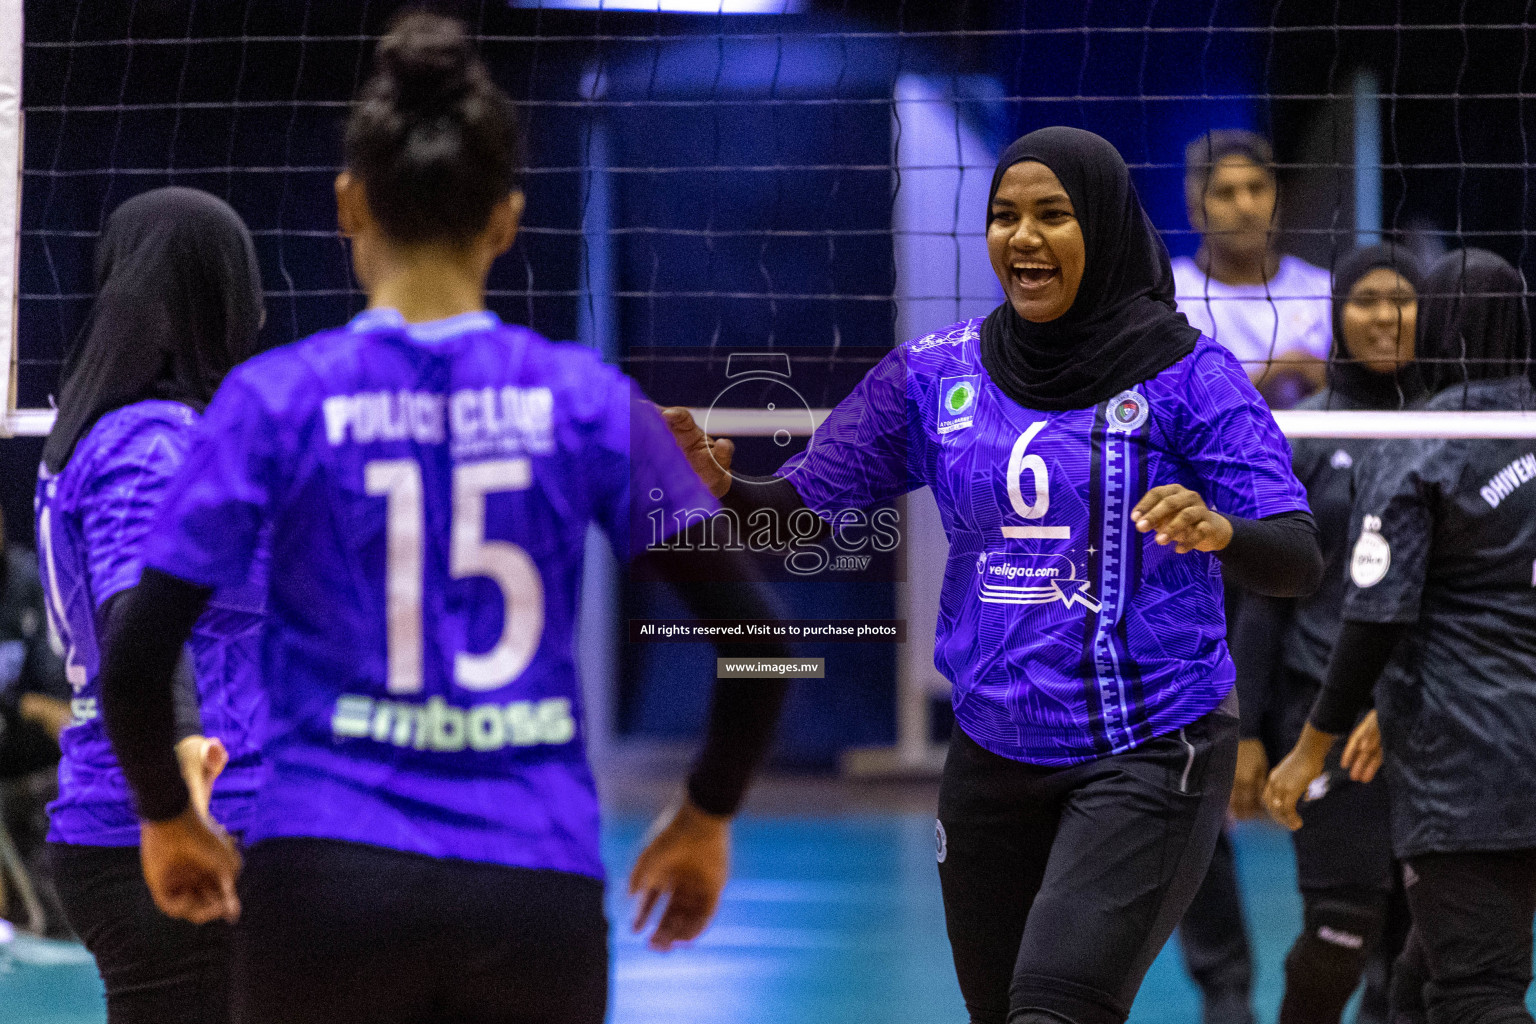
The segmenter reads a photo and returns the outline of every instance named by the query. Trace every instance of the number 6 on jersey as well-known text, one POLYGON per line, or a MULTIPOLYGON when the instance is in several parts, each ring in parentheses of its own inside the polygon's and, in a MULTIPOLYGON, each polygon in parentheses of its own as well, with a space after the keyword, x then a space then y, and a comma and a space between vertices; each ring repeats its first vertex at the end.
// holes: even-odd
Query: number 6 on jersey
MULTIPOLYGON (((1047 465, 1038 454, 1026 453, 1029 444, 1046 425, 1045 420, 1032 423, 1017 439, 1012 449, 1007 469, 1007 488, 1011 506, 1015 513, 1024 519, 1037 520, 1043 518, 1049 510, 1049 474, 1047 465), (1031 474, 1034 492, 1034 502, 1026 503, 1023 496, 1022 480, 1025 470, 1031 474)), ((1070 526, 1011 525, 1001 527, 1002 537, 1016 539, 1070 539, 1070 526)))
MULTIPOLYGON (((525 550, 513 542, 485 539, 487 496, 492 493, 527 489, 532 484, 531 463, 525 458, 474 463, 454 467, 450 562, 449 573, 454 580, 479 575, 495 581, 502 593, 505 619, 497 642, 485 653, 455 652, 454 682, 468 690, 485 691, 502 687, 520 675, 534 657, 542 635, 544 611, 542 582, 536 566, 525 550)), ((420 465, 413 459, 374 460, 365 466, 366 493, 386 497, 386 527, 387 691, 393 694, 421 693, 423 682, 424 499, 420 465)))

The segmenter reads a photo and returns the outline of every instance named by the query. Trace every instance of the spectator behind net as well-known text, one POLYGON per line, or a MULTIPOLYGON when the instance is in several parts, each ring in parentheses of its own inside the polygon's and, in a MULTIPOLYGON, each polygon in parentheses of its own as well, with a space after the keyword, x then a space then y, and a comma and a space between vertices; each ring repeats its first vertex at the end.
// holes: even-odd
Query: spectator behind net
POLYGON ((1213 130, 1191 141, 1185 151, 1185 199, 1190 224, 1203 238, 1195 257, 1180 256, 1172 261, 1179 308, 1197 328, 1236 355, 1273 408, 1287 408, 1324 385, 1324 363, 1330 351, 1330 276, 1328 271, 1275 249, 1275 233, 1278 222, 1278 190, 1272 149, 1267 139, 1246 130, 1213 130))

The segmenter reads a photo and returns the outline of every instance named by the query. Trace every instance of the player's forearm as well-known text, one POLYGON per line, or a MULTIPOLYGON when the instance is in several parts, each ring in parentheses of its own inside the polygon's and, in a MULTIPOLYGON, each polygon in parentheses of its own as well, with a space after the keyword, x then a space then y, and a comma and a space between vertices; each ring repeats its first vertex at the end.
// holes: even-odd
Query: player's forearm
POLYGON ((1269 704, 1271 685, 1281 653, 1282 639, 1293 604, 1292 600, 1249 594, 1240 603, 1236 622, 1229 632, 1229 645, 1236 668, 1242 738, 1259 738, 1263 718, 1269 704))
POLYGON ((19 715, 25 720, 30 721, 42 729, 57 743, 62 732, 70 723, 72 715, 69 703, 46 695, 35 693, 23 693, 18 704, 19 715))
MULTIPOLYGON (((783 679, 715 680, 706 734, 687 781, 688 797, 701 809, 713 815, 730 815, 739 807, 752 775, 767 753, 775 733, 788 685, 783 679)), ((649 551, 644 557, 650 570, 670 582, 695 616, 702 619, 771 620, 782 618, 781 607, 764 585, 752 559, 741 551, 649 551)), ((785 642, 767 641, 729 644, 720 654, 742 658, 779 658, 792 656, 792 650, 785 642)))
POLYGON ((183 646, 173 674, 173 700, 175 723, 175 738, 178 743, 185 738, 202 734, 201 713, 193 660, 190 648, 183 646))
MULTIPOLYGON (((722 506, 735 512, 745 521, 748 516, 760 510, 770 510, 783 522, 789 522, 790 517, 803 510, 809 510, 799 492, 787 478, 772 476, 757 477, 734 474, 732 487, 720 498, 722 506)), ((819 531, 804 541, 820 540, 831 529, 818 515, 819 531)))
POLYGON ((209 591, 168 575, 146 568, 138 585, 115 599, 107 612, 106 642, 100 679, 103 718, 113 749, 134 794, 140 818, 157 822, 175 817, 187 807, 189 796, 175 751, 176 719, 172 677, 183 647, 208 600, 209 591))
POLYGON ((1315 523, 1310 514, 1305 512, 1290 512, 1255 520, 1225 515, 1232 528, 1232 539, 1217 555, 1226 578, 1258 594, 1274 597, 1299 597, 1311 593, 1322 581, 1324 566, 1315 523))
POLYGON ((1391 659, 1393 652, 1407 628, 1405 624, 1348 622, 1343 624, 1330 661, 1325 680, 1309 716, 1309 722, 1319 731, 1336 735, 1345 733, 1352 729, 1358 717, 1370 704, 1374 684, 1391 659))

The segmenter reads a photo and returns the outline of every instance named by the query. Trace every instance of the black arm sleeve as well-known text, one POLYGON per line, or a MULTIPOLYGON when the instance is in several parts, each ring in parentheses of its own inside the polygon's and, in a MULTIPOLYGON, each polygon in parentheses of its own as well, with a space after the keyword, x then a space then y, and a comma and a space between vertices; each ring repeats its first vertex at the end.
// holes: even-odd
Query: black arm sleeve
MULTIPOLYGON (((774 476, 752 477, 739 475, 734 476, 732 486, 720 500, 722 506, 735 512, 745 521, 750 514, 761 509, 771 509, 784 521, 802 510, 810 511, 797 490, 788 479, 774 476)), ((816 515, 817 521, 821 524, 816 533, 804 539, 811 541, 823 539, 831 530, 830 525, 816 515)))
POLYGON ((190 648, 184 645, 173 675, 173 698, 175 721, 175 738, 177 742, 189 736, 202 734, 202 724, 194 665, 190 648))
POLYGON ((1236 669, 1236 687, 1238 691, 1242 739, 1260 739, 1262 724, 1269 707, 1276 670, 1279 663, 1283 636, 1294 604, 1292 599, 1276 598, 1246 593, 1241 601, 1229 644, 1236 669))
POLYGON ((111 610, 100 679, 103 718, 113 749, 132 789, 140 817, 153 822, 175 817, 187 807, 189 796, 175 754, 176 730, 173 676, 184 645, 209 599, 210 591, 156 570, 145 569, 138 585, 122 595, 111 610))
POLYGON ((1331 656, 1326 677, 1310 714, 1309 721, 1315 729, 1336 736, 1349 731, 1362 711, 1370 705, 1373 686, 1389 662, 1398 643, 1409 627, 1403 623, 1371 623, 1345 621, 1331 656))
MULTIPOLYGON (((705 739, 686 782, 689 797, 697 806, 711 814, 730 815, 739 807, 751 775, 765 756, 774 734, 788 686, 782 679, 715 680, 705 739)), ((761 581, 757 568, 744 551, 671 549, 648 551, 636 560, 648 563, 644 568, 670 583, 698 619, 783 619, 779 604, 761 581)), ((723 656, 765 658, 791 656, 791 648, 781 641, 764 640, 732 644, 720 650, 723 656)), ((697 522, 688 534, 699 533, 701 540, 707 524, 697 522)), ((684 549, 702 544, 684 544, 684 549)))
POLYGON ((1311 593, 1322 581, 1324 566, 1316 525, 1310 513, 1295 511, 1255 520, 1226 515, 1234 533, 1227 547, 1216 553, 1226 578, 1255 593, 1273 597, 1300 597, 1311 593))
MULTIPOLYGON (((194 669, 190 649, 184 646, 178 659, 172 679, 175 723, 175 738, 177 742, 189 736, 200 734, 202 729, 199 700, 194 669)), ((111 597, 98 612, 98 635, 110 636, 113 628, 114 616, 119 614, 124 599, 131 590, 121 592, 111 597)))

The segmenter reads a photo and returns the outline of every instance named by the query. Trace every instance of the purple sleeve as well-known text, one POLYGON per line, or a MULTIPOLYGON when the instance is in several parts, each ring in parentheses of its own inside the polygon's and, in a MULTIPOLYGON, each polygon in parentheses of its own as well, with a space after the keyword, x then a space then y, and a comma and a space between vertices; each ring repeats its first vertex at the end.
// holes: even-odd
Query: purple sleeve
POLYGON ((1196 489, 1209 507, 1221 513, 1255 520, 1290 511, 1310 511, 1304 488, 1294 475, 1291 449, 1269 409, 1236 360, 1222 350, 1197 356, 1189 376, 1184 413, 1169 442, 1191 467, 1198 482, 1196 489))
POLYGON ((172 489, 172 481, 187 456, 192 430, 161 420, 147 420, 133 432, 90 479, 81 500, 83 537, 86 549, 92 599, 98 609, 112 597, 138 584, 156 517, 172 489))
POLYGON ((617 556, 623 563, 719 510, 720 505, 692 470, 655 405, 649 401, 629 378, 616 374, 600 440, 606 457, 598 461, 600 476, 596 483, 595 517, 607 534, 617 556))
POLYGON ((827 520, 842 510, 865 508, 909 492, 927 483, 921 471, 922 438, 909 407, 906 350, 899 347, 880 361, 817 428, 806 450, 789 459, 775 474, 792 482, 805 504, 827 520))
POLYGON ((292 431, 274 422, 257 394, 233 373, 218 391, 200 423, 183 468, 170 489, 154 530, 144 548, 144 564, 189 582, 214 589, 237 586, 248 578, 257 549, 258 537, 271 497, 280 444, 292 431))

